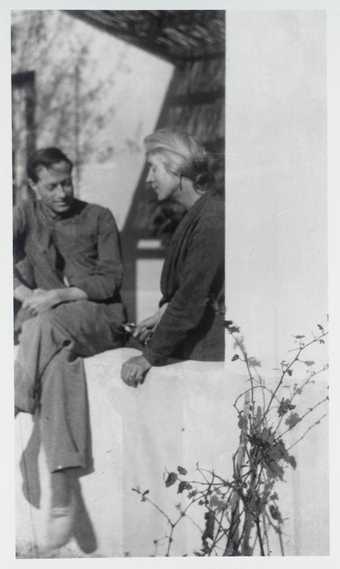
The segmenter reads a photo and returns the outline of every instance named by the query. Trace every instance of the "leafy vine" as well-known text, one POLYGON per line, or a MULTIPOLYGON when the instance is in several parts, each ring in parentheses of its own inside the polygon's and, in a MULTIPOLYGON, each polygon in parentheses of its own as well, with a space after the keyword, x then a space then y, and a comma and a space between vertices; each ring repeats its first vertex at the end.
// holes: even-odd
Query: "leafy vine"
POLYGON ((328 333, 326 326, 319 324, 309 338, 300 334, 294 336, 294 347, 289 361, 281 360, 276 379, 269 381, 265 380, 260 373, 261 363, 254 357, 248 355, 239 327, 231 321, 226 321, 224 326, 233 339, 234 353, 231 361, 240 360, 246 366, 249 387, 238 395, 233 405, 236 412, 239 432, 239 444, 232 458, 233 467, 231 477, 227 478, 220 474, 196 464, 197 477, 192 478, 185 467, 179 465, 176 470, 166 473, 165 487, 177 487, 177 492, 184 500, 176 506, 178 513, 174 520, 152 500, 149 489, 133 488, 143 502, 147 502, 163 516, 169 529, 166 535, 154 541, 154 555, 171 555, 176 532, 185 517, 199 529, 200 547, 192 554, 198 556, 232 556, 271 555, 271 536, 276 534, 281 552, 284 556, 284 518, 281 511, 277 484, 282 481, 287 468, 297 469, 297 462, 291 450, 307 436, 327 415, 327 409, 320 414, 321 408, 326 406, 329 398, 326 387, 324 396, 309 407, 305 408, 303 394, 319 375, 328 370, 328 364, 317 366, 315 361, 306 357, 311 347, 317 344, 324 344, 328 333), (203 523, 202 528, 190 514, 195 506, 203 509, 201 516, 203 523), (299 424, 299 434, 293 442, 289 441, 287 435, 292 433, 299 424))

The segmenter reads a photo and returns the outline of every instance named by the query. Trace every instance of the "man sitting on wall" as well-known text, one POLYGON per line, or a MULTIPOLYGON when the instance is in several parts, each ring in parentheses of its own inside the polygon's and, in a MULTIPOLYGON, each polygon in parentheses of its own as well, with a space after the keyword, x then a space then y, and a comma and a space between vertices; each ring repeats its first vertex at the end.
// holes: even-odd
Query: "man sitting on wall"
POLYGON ((15 366, 15 402, 16 412, 36 413, 40 422, 41 436, 51 477, 51 502, 46 545, 51 548, 59 547, 68 541, 71 534, 75 507, 71 481, 73 475, 87 467, 89 461, 87 404, 83 357, 121 346, 125 340, 123 326, 125 313, 120 296, 122 273, 119 238, 115 220, 108 209, 81 201, 74 197, 72 178, 72 164, 68 157, 57 148, 44 148, 34 153, 29 160, 27 168, 28 182, 34 197, 22 202, 14 208, 14 247, 22 249, 24 259, 16 266, 14 298, 22 303, 18 320, 20 324, 19 346, 15 366))

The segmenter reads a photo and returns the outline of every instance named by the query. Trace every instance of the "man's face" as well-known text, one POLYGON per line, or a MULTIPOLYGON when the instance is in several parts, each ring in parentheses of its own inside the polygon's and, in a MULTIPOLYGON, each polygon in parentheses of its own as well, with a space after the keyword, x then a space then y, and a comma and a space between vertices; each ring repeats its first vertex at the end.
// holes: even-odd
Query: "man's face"
POLYGON ((63 213, 69 210, 74 199, 74 195, 71 172, 72 168, 67 162, 62 161, 62 162, 57 163, 48 168, 41 166, 37 172, 39 178, 37 182, 30 181, 30 185, 37 197, 52 211, 57 214, 63 213))

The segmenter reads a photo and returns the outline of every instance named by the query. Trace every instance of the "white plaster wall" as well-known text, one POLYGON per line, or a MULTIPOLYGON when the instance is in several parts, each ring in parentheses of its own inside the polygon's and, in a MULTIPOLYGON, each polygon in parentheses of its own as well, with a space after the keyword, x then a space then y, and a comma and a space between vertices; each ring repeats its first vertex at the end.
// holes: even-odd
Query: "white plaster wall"
POLYGON ((286 356, 286 350, 290 348, 293 334, 309 332, 314 324, 324 319, 327 311, 327 211, 326 166, 326 103, 325 16, 323 12, 285 11, 271 12, 229 12, 227 16, 227 118, 226 122, 227 152, 227 278, 229 316, 241 326, 250 350, 270 369, 286 356))
MULTIPOLYGON (((309 334, 318 322, 324 323, 327 310, 327 200, 326 173, 326 54, 325 15, 322 11, 285 11, 229 12, 227 16, 227 118, 226 122, 227 174, 227 290, 228 317, 241 326, 249 353, 260 360, 265 378, 273 375, 272 369, 282 360, 290 358, 294 334, 309 334)), ((328 430, 326 423, 319 425, 296 449, 299 468, 288 480, 292 492, 286 499, 295 515, 288 521, 295 536, 289 547, 292 554, 326 554, 328 549, 328 430)), ((301 398, 306 408, 317 401, 326 388, 327 378, 320 376, 314 389, 301 398)), ((327 348, 319 346, 307 355, 322 365, 327 359, 327 348)))
MULTIPOLYGON (((164 472, 176 470, 178 464, 188 469, 190 478, 197 480, 200 476, 196 471, 196 462, 203 468, 211 469, 227 479, 232 473, 232 457, 238 445, 239 432, 235 410, 232 405, 235 399, 248 385, 246 376, 236 373, 233 366, 217 363, 187 362, 151 369, 145 383, 137 389, 129 388, 120 379, 121 363, 138 352, 128 347, 109 351, 85 360, 89 403, 94 471, 81 478, 74 538, 56 554, 63 557, 84 556, 123 556, 127 552, 132 556, 151 556, 154 552, 153 540, 163 536, 168 532, 162 516, 147 503, 142 503, 132 488, 138 486, 143 490, 150 489, 150 498, 174 520, 177 516, 175 505, 182 501, 175 486, 166 490, 164 483, 164 472)), ((285 555, 324 555, 328 554, 327 499, 324 489, 327 476, 327 425, 323 421, 314 436, 306 439, 297 454, 298 467, 295 472, 287 471, 284 482, 276 488, 280 495, 280 509, 285 520, 284 531, 285 555)), ((32 432, 32 417, 26 414, 19 414, 16 420, 16 542, 18 555, 38 557, 42 554, 49 497, 49 482, 43 455, 40 451, 38 464, 34 459, 36 447, 32 442, 23 462, 22 453, 32 432), (41 492, 40 509, 29 504, 22 494, 22 486, 25 479, 29 482, 28 493, 36 506, 39 486, 41 492), (24 476, 18 465, 24 465, 24 476)), ((200 533, 189 520, 175 534, 173 555, 189 554, 200 547, 200 533)), ((191 515, 200 527, 204 526, 203 512, 199 508, 191 510, 191 515)), ((279 543, 273 531, 270 540, 273 555, 280 555, 279 543)), ((315 385, 309 394, 308 403, 320 394, 320 385, 315 385)), ((164 541, 158 549, 158 555, 165 556, 164 541)))
MULTIPOLYGON (((232 406, 234 399, 246 385, 245 378, 220 363, 187 362, 151 369, 144 385, 137 389, 126 386, 120 378, 120 367, 125 360, 138 352, 128 347, 109 351, 85 360, 89 403, 94 471, 80 479, 81 499, 78 494, 78 509, 74 539, 57 555, 66 556, 123 556, 127 551, 132 556, 151 556, 154 551, 153 540, 164 536, 168 530, 161 515, 147 503, 142 503, 132 488, 138 486, 143 490, 149 489, 151 498, 174 520, 178 515, 175 505, 182 500, 176 493, 177 488, 165 489, 164 472, 177 470, 177 465, 185 466, 194 478, 201 478, 196 471, 197 461, 204 468, 212 469, 228 477, 232 469, 232 456, 238 444, 236 413, 232 406)), ((32 417, 26 414, 19 414, 16 420, 16 542, 19 556, 41 557, 44 542, 49 494, 49 482, 43 452, 39 453, 38 463, 34 458, 37 446, 33 444, 24 461, 21 455, 32 433, 32 417), (23 497, 22 486, 26 477, 29 481, 28 493, 36 507, 39 487, 41 492, 40 508, 34 507, 23 497), (24 467, 25 476, 19 468, 20 462, 24 467)), ((173 554, 182 555, 200 547, 200 533, 190 521, 175 536, 173 554)), ((203 528, 202 510, 192 514, 203 528)), ((165 555, 164 542, 159 551, 159 555, 165 555)))

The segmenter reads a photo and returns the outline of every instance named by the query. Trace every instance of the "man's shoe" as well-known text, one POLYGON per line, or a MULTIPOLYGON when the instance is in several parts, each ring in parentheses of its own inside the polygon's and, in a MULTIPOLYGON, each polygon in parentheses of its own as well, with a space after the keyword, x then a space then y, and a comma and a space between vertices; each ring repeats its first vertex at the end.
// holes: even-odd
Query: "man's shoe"
POLYGON ((76 508, 76 500, 74 495, 72 492, 70 504, 66 506, 55 507, 51 507, 47 522, 47 529, 46 540, 44 550, 45 552, 60 548, 68 542, 72 535, 74 521, 76 508))

